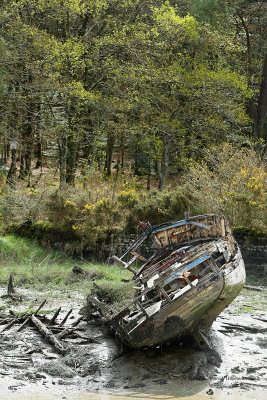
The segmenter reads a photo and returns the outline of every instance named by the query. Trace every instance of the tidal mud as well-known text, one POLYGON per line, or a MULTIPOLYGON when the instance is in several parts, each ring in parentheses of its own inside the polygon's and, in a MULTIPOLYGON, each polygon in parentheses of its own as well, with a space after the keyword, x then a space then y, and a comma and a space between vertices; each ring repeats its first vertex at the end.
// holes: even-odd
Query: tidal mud
MULTIPOLYGON (((55 398, 71 400, 86 399, 106 399, 135 397, 140 398, 185 398, 193 395, 194 400, 207 398, 219 400, 227 393, 228 398, 239 399, 263 399, 267 393, 267 342, 266 338, 267 324, 267 288, 261 291, 243 290, 235 300, 215 321, 210 332, 210 338, 215 351, 205 353, 199 350, 192 340, 188 339, 173 344, 135 351, 123 349, 120 342, 105 331, 97 319, 89 322, 82 322, 79 326, 79 335, 63 340, 68 349, 66 356, 59 355, 40 335, 33 326, 28 325, 23 331, 17 333, 18 325, 14 325, 11 329, 0 334, 0 374, 1 400, 13 399, 49 399, 55 398)), ((74 293, 71 298, 61 293, 38 293, 28 290, 23 290, 24 303, 14 303, 5 298, 0 299, 1 314, 25 310, 34 299, 48 298, 47 313, 51 312, 61 304, 63 310, 62 318, 70 307, 74 308, 72 319, 76 318, 83 303, 82 297, 74 293)), ((0 294, 4 294, 6 289, 2 288, 0 294)))

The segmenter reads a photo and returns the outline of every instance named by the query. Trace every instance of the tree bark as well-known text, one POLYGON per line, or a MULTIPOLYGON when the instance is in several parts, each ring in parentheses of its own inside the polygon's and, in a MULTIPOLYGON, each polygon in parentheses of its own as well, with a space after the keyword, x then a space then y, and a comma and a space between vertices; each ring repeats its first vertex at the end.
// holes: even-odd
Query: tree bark
POLYGON ((169 140, 167 136, 168 135, 165 135, 163 141, 164 146, 163 151, 162 157, 159 170, 158 171, 159 181, 158 188, 160 191, 164 190, 165 186, 166 178, 169 162, 169 140))
POLYGON ((15 188, 15 184, 16 168, 16 155, 17 151, 16 149, 12 149, 11 154, 11 158, 12 156, 11 164, 8 173, 6 181, 7 185, 8 184, 13 188, 15 188))
POLYGON ((257 117, 255 123, 255 129, 256 131, 254 137, 259 138, 264 138, 266 131, 265 133, 265 128, 267 113, 267 52, 264 57, 263 69, 262 74, 262 80, 261 84, 259 97, 257 111, 257 117))
POLYGON ((149 155, 148 164, 147 179, 147 190, 150 190, 151 188, 151 159, 149 155))
POLYGON ((37 137, 36 135, 37 140, 36 153, 36 159, 37 157, 35 168, 37 169, 41 168, 41 170, 43 165, 42 152, 42 140, 41 135, 39 131, 37 131, 37 137))
POLYGON ((126 132, 122 131, 120 139, 119 151, 118 155, 117 164, 117 172, 118 174, 119 170, 123 170, 124 166, 124 158, 125 146, 125 142, 126 136, 125 138, 125 133, 126 132))
POLYGON ((114 132, 110 130, 109 132, 108 130, 106 149, 106 155, 104 169, 106 176, 111 176, 111 169, 112 159, 115 142, 115 137, 114 132))
POLYGON ((66 164, 66 183, 70 185, 74 186, 75 182, 76 164, 77 157, 79 145, 78 141, 76 140, 71 136, 70 136, 67 141, 67 145, 66 164))
POLYGON ((66 137, 63 137, 58 140, 59 157, 60 171, 60 186, 59 184, 60 190, 64 189, 64 188, 66 184, 66 137))

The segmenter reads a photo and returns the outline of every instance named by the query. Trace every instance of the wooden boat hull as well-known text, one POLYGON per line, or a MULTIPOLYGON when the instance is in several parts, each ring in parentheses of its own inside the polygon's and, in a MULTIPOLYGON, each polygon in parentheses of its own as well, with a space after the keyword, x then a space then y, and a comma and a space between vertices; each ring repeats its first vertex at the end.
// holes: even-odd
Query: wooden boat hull
POLYGON ((188 214, 185 220, 168 223, 152 227, 148 224, 141 223, 145 233, 139 237, 136 243, 120 258, 114 256, 115 260, 134 274, 134 284, 138 289, 138 293, 131 303, 118 313, 113 313, 97 300, 91 297, 90 301, 99 309, 104 319, 120 338, 125 343, 130 347, 137 348, 156 345, 177 340, 183 336, 191 334, 196 336, 196 332, 204 332, 208 330, 218 315, 231 303, 241 290, 245 282, 245 267, 240 251, 234 239, 228 222, 225 218, 214 215, 205 215, 188 218, 188 214), (148 261, 135 251, 147 236, 151 238, 157 248, 148 261), (145 262, 137 272, 131 265, 138 259, 145 262), (128 254, 134 255, 129 262, 121 260, 128 254))
POLYGON ((145 320, 125 337, 121 336, 124 342, 130 347, 137 348, 165 343, 175 341, 199 329, 203 331, 209 329, 215 319, 234 299, 242 289, 245 282, 245 267, 242 259, 240 259, 240 263, 238 267, 225 276, 213 276, 202 286, 193 288, 183 296, 172 302, 157 314, 145 320))

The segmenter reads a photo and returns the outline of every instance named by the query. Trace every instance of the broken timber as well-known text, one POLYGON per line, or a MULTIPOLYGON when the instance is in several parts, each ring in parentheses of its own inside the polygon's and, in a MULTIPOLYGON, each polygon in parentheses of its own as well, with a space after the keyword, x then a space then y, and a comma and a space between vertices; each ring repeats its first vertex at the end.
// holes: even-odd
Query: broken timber
POLYGON ((121 257, 113 256, 113 260, 133 273, 133 285, 136 290, 136 295, 128 305, 118 312, 114 312, 94 297, 88 295, 87 302, 98 309, 102 318, 122 340, 128 346, 136 348, 155 345, 178 340, 181 336, 190 335, 194 337, 200 346, 208 348, 209 344, 206 338, 206 333, 215 319, 239 293, 245 283, 245 270, 243 260, 239 249, 234 239, 228 222, 225 218, 214 215, 202 215, 190 218, 187 212, 184 220, 152 226, 148 223, 139 223, 144 231, 134 244, 121 257), (151 239, 155 247, 154 253, 148 260, 140 254, 139 248, 147 238, 151 239))
POLYGON ((6 324, 0 333, 7 331, 14 325, 22 323, 17 330, 19 333, 28 323, 32 323, 35 327, 50 344, 61 354, 65 354, 67 350, 63 343, 62 344, 60 340, 65 338, 69 336, 75 336, 80 337, 76 327, 82 320, 85 317, 81 316, 70 326, 66 327, 64 326, 69 316, 72 312, 72 309, 68 311, 64 317, 59 325, 51 325, 51 323, 54 323, 59 314, 61 309, 57 309, 50 321, 47 327, 44 322, 47 322, 47 318, 45 316, 37 315, 46 302, 45 299, 36 310, 32 313, 26 313, 18 316, 14 312, 10 310, 10 315, 7 319, 6 315, 0 315, 0 324, 2 325, 6 324), (58 333, 57 338, 53 333, 58 333))
POLYGON ((65 354, 67 350, 63 345, 49 330, 33 313, 31 316, 31 320, 36 327, 39 331, 55 348, 60 354, 65 354))

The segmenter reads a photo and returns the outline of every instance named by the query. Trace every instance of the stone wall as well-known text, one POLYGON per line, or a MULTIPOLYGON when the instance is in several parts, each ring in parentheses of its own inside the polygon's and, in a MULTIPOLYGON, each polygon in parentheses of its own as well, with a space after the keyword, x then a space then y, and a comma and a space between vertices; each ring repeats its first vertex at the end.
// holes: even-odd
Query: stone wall
MULTIPOLYGON (((105 243, 99 243, 96 247, 96 253, 94 258, 101 262, 106 261, 113 255, 120 257, 124 254, 131 245, 137 240, 138 236, 134 234, 122 235, 117 235, 113 234, 105 243)), ((153 253, 153 248, 154 250, 153 244, 151 240, 148 239, 144 242, 143 242, 139 249, 140 253, 146 258, 150 257, 153 253)))
MULTIPOLYGON (((126 251, 135 241, 137 238, 137 236, 133 234, 123 235, 117 235, 113 234, 107 241, 108 242, 99 244, 96 248, 96 254, 92 257, 99 261, 106 262, 108 258, 114 255, 121 257, 126 251)), ((244 243, 240 243, 241 250, 244 260, 247 272, 252 273, 260 273, 267 274, 267 245, 248 245, 244 243)), ((154 249, 153 244, 151 240, 147 239, 140 248, 140 252, 144 257, 149 258, 152 254, 154 249)))
POLYGON ((245 264, 247 272, 251 273, 255 272, 256 273, 262 273, 267 276, 267 246, 260 245, 258 246, 252 246, 240 245, 242 254, 245 264))

